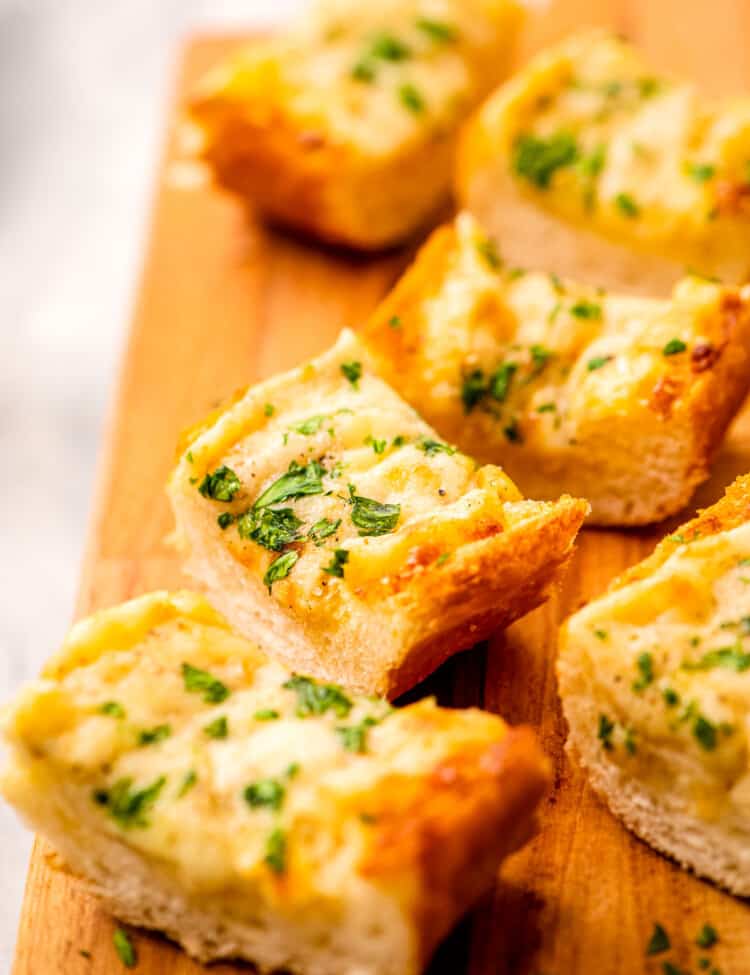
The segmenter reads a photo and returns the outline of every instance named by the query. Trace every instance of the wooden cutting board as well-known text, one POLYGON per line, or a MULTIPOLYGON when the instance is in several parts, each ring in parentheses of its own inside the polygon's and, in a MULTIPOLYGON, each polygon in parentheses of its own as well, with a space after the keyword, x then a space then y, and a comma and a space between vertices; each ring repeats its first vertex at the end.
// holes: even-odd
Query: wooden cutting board
MULTIPOLYGON (((185 584, 164 539, 172 526, 163 490, 178 432, 239 386, 295 364, 327 347, 343 325, 360 323, 397 276, 409 255, 400 254, 374 260, 348 257, 318 249, 273 232, 248 219, 236 202, 193 180, 191 170, 180 164, 179 106, 196 77, 241 39, 198 39, 187 45, 157 190, 152 230, 135 318, 104 445, 78 607, 79 615, 154 588, 185 584)), ((537 728, 556 769, 556 788, 542 809, 539 837, 506 864, 493 892, 447 941, 432 964, 431 975, 630 975, 661 971, 665 957, 689 971, 698 972, 694 936, 705 920, 717 926, 721 940, 711 956, 724 975, 750 973, 750 907, 683 872, 628 834, 593 795, 581 773, 563 756, 564 728, 556 696, 553 662, 558 620, 603 589, 613 576, 648 553, 665 528, 649 532, 583 531, 573 565, 560 595, 488 644, 451 661, 416 693, 436 693, 445 704, 479 704, 537 728), (645 958, 645 945, 656 920, 668 928, 675 950, 654 960, 645 958)), ((606 2, 563 0, 532 20, 526 39, 527 52, 581 24, 606 23, 640 43, 658 64, 693 76, 710 90, 731 92, 750 88, 750 5, 743 0, 606 2)), ((18 941, 15 975, 114 975, 124 970, 112 947, 113 922, 62 868, 44 843, 38 842, 33 853, 18 941)), ((698 503, 711 503, 736 474, 750 470, 750 414, 737 422, 698 503)), ((203 970, 161 937, 135 932, 139 975, 194 975, 203 970)), ((217 975, 248 970, 222 964, 211 969, 217 975)))

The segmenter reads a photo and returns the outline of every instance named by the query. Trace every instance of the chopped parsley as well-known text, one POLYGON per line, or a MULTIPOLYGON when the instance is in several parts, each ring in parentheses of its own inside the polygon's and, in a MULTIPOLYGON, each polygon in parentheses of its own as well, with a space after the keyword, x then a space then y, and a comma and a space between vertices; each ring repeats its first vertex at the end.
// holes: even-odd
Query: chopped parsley
POLYGON ((204 733, 209 737, 215 739, 222 739, 228 737, 229 728, 228 727, 228 718, 223 715, 218 717, 203 728, 204 733))
POLYGON ((455 454, 457 448, 450 445, 430 438, 424 437, 418 442, 417 446, 426 454, 431 456, 440 453, 451 455, 455 454))
POLYGON ((255 712, 253 716, 255 720, 262 721, 268 721, 280 719, 280 713, 274 709, 260 709, 255 712))
POLYGON ((277 509, 266 507, 251 509, 237 519, 237 529, 241 538, 251 540, 271 551, 280 551, 288 544, 300 538, 298 530, 302 523, 291 508, 285 508, 277 509))
POLYGON ((268 588, 270 592, 274 582, 284 579, 288 576, 299 558, 299 554, 294 550, 290 550, 278 556, 270 563, 263 577, 263 582, 268 588))
POLYGON ((398 90, 398 96, 402 105, 414 114, 420 114, 424 112, 426 105, 423 97, 417 88, 412 83, 405 83, 400 86, 398 90))
POLYGON ((534 378, 540 374, 546 366, 550 359, 554 358, 554 352, 539 344, 535 344, 530 347, 530 351, 532 362, 532 371, 529 379, 534 378))
POLYGON ((614 198, 614 203, 624 217, 630 219, 634 219, 638 217, 640 213, 640 209, 638 205, 630 194, 623 192, 619 192, 614 198))
POLYGON ((342 373, 355 389, 358 388, 358 382, 362 374, 362 364, 358 361, 353 361, 349 362, 341 363, 340 368, 342 373))
POLYGON ((554 175, 559 169, 572 165, 578 158, 578 146, 573 136, 566 132, 560 132, 547 138, 542 138, 527 134, 521 135, 516 139, 513 149, 512 168, 517 175, 527 180, 540 189, 547 189, 554 175))
POLYGON ((536 413, 551 413, 556 412, 557 408, 555 402, 547 402, 539 405, 536 409, 536 413))
POLYGON ((655 922, 652 934, 646 948, 646 955, 649 956, 662 953, 671 949, 671 943, 666 931, 661 924, 655 922))
POLYGON ((181 667, 185 690, 191 693, 201 693, 205 703, 221 703, 228 697, 230 693, 226 685, 206 671, 197 668, 187 662, 183 662, 181 667))
POLYGON ((699 714, 694 721, 692 728, 692 732, 694 736, 703 749, 707 751, 714 751, 717 745, 717 730, 716 726, 703 716, 699 714))
POLYGON ((349 559, 349 550, 338 548, 334 550, 331 561, 328 565, 323 567, 322 571, 332 576, 340 578, 344 578, 344 567, 349 559))
POLYGON ((309 436, 318 432, 327 418, 324 414, 310 416, 305 420, 291 426, 290 429, 302 435, 309 436))
POLYGON ((222 530, 226 530, 235 520, 235 517, 229 512, 223 512, 217 516, 217 523, 222 530))
POLYGON ((177 794, 177 798, 182 798, 190 789, 194 787, 197 782, 197 774, 193 768, 186 773, 177 794))
POLYGON ((678 705, 680 701, 680 696, 673 688, 665 688, 662 692, 662 697, 667 707, 674 707, 678 705))
POLYGON ((370 50, 370 56, 388 61, 399 61, 407 59, 411 56, 411 51, 409 47, 391 34, 384 33, 377 36, 373 41, 370 50))
POLYGON ((697 936, 695 942, 697 946, 706 949, 713 947, 719 941, 718 933, 712 925, 705 923, 702 927, 697 936))
POLYGON ((127 968, 134 968, 137 963, 137 953, 130 937, 124 929, 117 927, 113 933, 113 943, 118 956, 123 965, 127 968))
POLYGON ((513 377, 516 372, 518 367, 516 363, 512 362, 505 362, 500 365, 490 379, 489 386, 489 391, 493 398, 499 402, 504 402, 507 397, 513 377))
POLYGON ((613 357, 610 355, 602 356, 594 357, 588 360, 587 367, 588 371, 595 371, 601 368, 611 361, 613 357))
POLYGON ((687 351, 687 344, 679 338, 673 338, 666 343, 662 349, 662 354, 665 356, 671 356, 687 351))
POLYGON ((199 486, 199 491, 203 496, 219 502, 231 502, 242 487, 239 477, 231 468, 223 465, 211 473, 207 473, 199 486))
POLYGON ((269 402, 264 405, 264 415, 267 417, 272 417, 275 411, 275 406, 269 402))
POLYGON ((359 530, 359 536, 379 536, 392 532, 395 528, 400 516, 401 508, 399 504, 381 503, 375 500, 356 495, 354 485, 349 485, 349 500, 352 505, 351 519, 353 523, 359 530))
POLYGON ((359 724, 348 726, 339 726, 334 729, 339 738, 344 749, 351 752, 361 754, 367 752, 367 734, 369 729, 378 723, 377 719, 366 715, 359 724))
POLYGON ((715 167, 711 164, 692 163, 688 162, 686 165, 686 172, 692 179, 699 183, 703 183, 708 181, 714 177, 716 171, 715 167))
POLYGON ((503 432, 507 440, 511 443, 523 443, 523 435, 519 424, 517 418, 512 418, 503 429, 503 432))
POLYGON ((264 861, 274 873, 279 874, 284 873, 286 866, 286 838, 284 833, 279 827, 272 831, 267 840, 264 861))
POLYGON ((379 455, 383 454, 387 446, 387 440, 374 438, 372 435, 368 435, 364 441, 366 446, 371 446, 375 454, 379 455))
POLYGON ((98 709, 101 714, 119 719, 123 719, 126 717, 126 713, 121 704, 114 700, 110 700, 103 703, 98 709))
POLYGON ((295 692, 297 696, 296 716, 304 718, 313 715, 319 715, 331 710, 339 717, 347 717, 353 705, 351 701, 337 685, 319 683, 309 677, 294 675, 283 684, 283 688, 295 692))
POLYGON ((499 253, 496 242, 490 237, 484 237, 476 241, 476 249, 478 253, 488 265, 491 270, 496 271, 502 267, 502 260, 499 253))
POLYGON ((601 319, 602 315, 601 305, 580 298, 570 309, 570 313, 577 318, 589 320, 596 320, 601 319))
POLYGON ((456 41, 458 34, 457 29, 452 25, 448 23, 425 17, 419 17, 416 22, 416 27, 437 43, 450 43, 456 41))
POLYGON ((354 80, 366 83, 370 83, 374 81, 376 73, 374 67, 370 61, 363 59, 356 63, 351 70, 351 76, 354 80))
POLYGON ((599 715, 597 736, 605 750, 612 750, 613 746, 612 737, 615 727, 614 723, 604 714, 599 715))
POLYGON ((608 634, 606 630, 596 628, 594 631, 594 635, 600 640, 605 642, 608 638, 608 634))
POLYGON ((140 731, 138 738, 138 746, 144 746, 157 744, 171 736, 171 726, 168 724, 162 724, 150 729, 144 729, 140 731))
POLYGON ((255 509, 263 508, 282 501, 292 499, 297 499, 304 496, 318 494, 323 492, 322 477, 326 472, 323 466, 318 462, 313 460, 303 467, 293 460, 290 464, 287 472, 271 484, 257 499, 254 504, 255 509))
POLYGON ((479 403, 486 393, 488 388, 483 370, 479 369, 474 369, 469 372, 464 374, 462 382, 461 397, 465 412, 468 413, 479 403))
POLYGON ((388 322, 388 326, 392 329, 397 330, 401 328, 402 324, 401 318, 397 315, 392 315, 388 322))
POLYGON ((652 654, 646 652, 639 655, 636 661, 636 665, 638 669, 640 676, 632 685, 632 689, 636 692, 640 692, 650 685, 654 681, 653 666, 653 659, 652 654))
POLYGON ((245 801, 253 808, 265 807, 275 811, 280 810, 284 800, 286 791, 284 785, 276 779, 270 778, 257 781, 247 786, 243 793, 245 801))
POLYGON ((165 776, 160 776, 149 786, 140 790, 132 790, 132 778, 128 777, 120 779, 109 789, 96 790, 93 795, 94 801, 107 808, 110 815, 122 828, 146 828, 150 825, 147 816, 157 799, 167 780, 165 776))
POLYGON ((308 532, 308 537, 312 539, 317 546, 320 546, 324 540, 334 534, 338 529, 341 523, 341 518, 334 521, 324 517, 311 526, 308 532))
POLYGON ((740 672, 750 669, 750 654, 744 652, 739 644, 721 648, 706 653, 698 661, 687 661, 682 664, 682 669, 689 670, 707 670, 719 667, 740 672))

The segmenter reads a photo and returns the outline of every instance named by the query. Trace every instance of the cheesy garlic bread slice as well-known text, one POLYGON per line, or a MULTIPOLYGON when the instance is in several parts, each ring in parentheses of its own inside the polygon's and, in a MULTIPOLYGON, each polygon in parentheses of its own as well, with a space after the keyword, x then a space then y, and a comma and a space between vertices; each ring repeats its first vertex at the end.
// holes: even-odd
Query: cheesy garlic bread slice
POLYGON ((254 962, 260 971, 282 970, 307 975, 417 975, 439 940, 494 879, 499 861, 533 833, 533 811, 548 783, 548 766, 530 728, 509 729, 499 717, 477 710, 445 710, 428 698, 401 710, 289 672, 228 629, 224 620, 200 597, 190 593, 156 592, 97 614, 75 626, 62 649, 2 717, 9 757, 0 780, 2 793, 32 827, 48 838, 69 865, 120 919, 165 932, 199 960, 238 956, 254 962))
POLYGON ((377 4, 332 0, 318 4, 314 14, 288 36, 252 42, 214 70, 200 84, 189 109, 201 133, 202 155, 220 183, 273 219, 327 241, 365 250, 378 249, 399 243, 422 227, 446 203, 451 180, 458 126, 480 99, 506 75, 521 18, 521 7, 511 0, 381 0, 377 4))
POLYGON ((635 525, 656 521, 682 508, 707 474, 712 454, 750 387, 750 288, 723 287, 695 277, 680 281, 669 300, 651 300, 610 294, 544 273, 524 270, 509 263, 472 217, 462 213, 454 224, 437 230, 400 282, 367 324, 363 336, 379 373, 445 437, 482 462, 500 463, 525 494, 546 499, 567 491, 592 503, 591 522, 606 525, 635 525))
POLYGON ((509 261, 534 266, 615 290, 649 296, 665 296, 688 270, 735 284, 746 281, 750 272, 750 97, 715 102, 701 95, 693 84, 656 73, 627 42, 601 31, 586 31, 542 53, 488 99, 466 130, 459 152, 458 189, 462 202, 502 238, 509 261))
POLYGON ((570 617, 561 629, 558 666, 559 687, 570 731, 569 745, 589 772, 593 786, 635 833, 685 866, 742 896, 750 894, 750 476, 744 475, 727 490, 724 498, 661 542, 652 555, 614 582, 607 593, 570 617))
POLYGON ((216 605, 238 629, 294 669, 362 691, 394 697, 420 681, 455 651, 467 648, 544 601, 557 577, 589 506, 568 496, 552 503, 524 500, 509 478, 497 467, 481 467, 443 440, 375 374, 359 341, 346 330, 332 349, 306 365, 252 387, 224 411, 187 435, 169 490, 177 522, 177 538, 191 574, 205 585, 216 605))

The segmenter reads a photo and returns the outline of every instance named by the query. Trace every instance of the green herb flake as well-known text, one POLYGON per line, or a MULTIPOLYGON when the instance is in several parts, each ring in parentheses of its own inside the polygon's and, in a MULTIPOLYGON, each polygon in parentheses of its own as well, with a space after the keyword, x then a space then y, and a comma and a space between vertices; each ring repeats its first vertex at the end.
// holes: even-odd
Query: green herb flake
POLYGON ((252 508, 237 519, 237 527, 240 537, 246 540, 250 540, 271 551, 277 552, 282 550, 286 545, 299 539, 298 530, 302 523, 291 508, 277 509, 266 507, 262 508, 252 508))
POLYGON ((636 219, 640 214, 640 208, 631 195, 624 192, 619 192, 614 199, 614 203, 622 215, 629 219, 636 219))
POLYGON ((451 552, 442 552, 436 560, 436 566, 442 566, 450 557, 451 552))
POLYGON ((270 592, 274 583, 288 577, 292 569, 299 559, 299 554, 294 550, 290 550, 280 555, 270 563, 263 577, 263 582, 268 588, 270 592))
POLYGON ((345 549, 338 548, 334 550, 331 561, 328 565, 323 567, 322 572, 338 578, 344 578, 344 567, 348 561, 349 557, 349 552, 345 549))
POLYGON ((376 719, 367 715, 359 724, 348 726, 339 726, 334 729, 339 738, 344 749, 357 754, 364 754, 367 750, 367 734, 369 729, 378 723, 376 719))
POLYGON ((570 307, 570 314, 580 319, 589 320, 598 320, 602 318, 602 309, 600 304, 581 299, 570 307))
POLYGON ((137 953, 130 937, 124 929, 117 927, 113 933, 113 941, 114 947, 120 960, 125 967, 131 969, 136 967, 137 961, 137 953))
POLYGON ((286 856, 287 848, 286 837, 284 833, 280 828, 276 828, 270 833, 266 843, 266 849, 264 861, 274 873, 279 874, 284 873, 286 866, 286 856))
POLYGON ((349 501, 352 505, 351 519, 353 523, 359 530, 358 535, 363 536, 380 536, 394 531, 399 520, 401 509, 401 505, 384 503, 357 495, 353 485, 349 485, 349 501))
POLYGON ((710 958, 706 957, 698 959, 698 967, 703 970, 708 969, 711 964, 710 958))
POLYGON ((235 472, 228 467, 223 465, 211 473, 206 474, 199 486, 198 490, 204 497, 221 502, 231 502, 242 487, 241 481, 235 472))
POLYGON ((111 717, 118 719, 123 719, 127 716, 125 710, 119 702, 113 700, 109 700, 100 705, 98 709, 99 713, 111 717))
POLYGON ((456 41, 458 37, 458 33, 456 27, 446 22, 424 17, 419 17, 416 22, 416 27, 437 43, 451 43, 456 41))
POLYGON ((744 652, 739 643, 732 646, 724 647, 708 652, 696 661, 687 661, 682 664, 682 669, 692 671, 710 670, 716 668, 723 668, 740 672, 750 669, 750 654, 744 652))
POLYGON ((715 175, 716 171, 715 166, 708 164, 694 163, 688 162, 686 165, 686 173, 695 181, 699 183, 704 183, 712 179, 715 175))
POLYGON ((171 726, 168 724, 162 724, 149 729, 144 729, 139 732, 138 741, 138 746, 146 746, 160 743, 171 736, 171 726))
POLYGON ((707 751, 714 751, 717 745, 717 730, 716 726, 703 716, 698 714, 692 726, 692 732, 694 736, 703 749, 707 751))
POLYGON ((353 66, 350 73, 352 79, 364 83, 372 83, 375 79, 376 73, 374 65, 366 59, 362 59, 353 66))
POLYGON ((518 368, 516 362, 504 362, 494 372, 489 381, 489 391, 491 396, 498 402, 504 402, 508 395, 513 378, 518 368))
POLYGON ((682 340, 678 338, 673 338, 666 343, 662 349, 662 354, 667 357, 685 352, 687 349, 687 344, 682 340))
POLYGON ((663 926, 658 923, 654 923, 653 931, 646 947, 646 955, 650 956, 662 953, 671 949, 671 943, 667 933, 663 926))
POLYGON ((398 96, 401 103, 405 108, 414 114, 421 114, 425 111, 426 105, 423 97, 417 88, 412 83, 404 83, 398 89, 398 96))
POLYGON ((402 322, 401 318, 397 315, 393 315, 388 321, 388 325, 391 329, 396 330, 400 329, 402 326, 402 322))
POLYGON ((286 790, 284 785, 276 779, 270 778, 260 780, 247 786, 243 794, 245 801, 253 808, 267 808, 275 811, 279 811, 284 801, 286 790))
POLYGON ((371 446, 376 455, 382 455, 387 447, 387 440, 374 438, 372 435, 368 435, 365 440, 365 445, 371 446))
POLYGON ((181 798, 194 787, 197 782, 197 774, 194 769, 190 769, 185 775, 178 791, 177 798, 181 798))
POLYGON ((598 628, 594 630, 594 635, 600 640, 605 642, 608 638, 608 634, 606 630, 598 628))
POLYGON ((290 430, 305 436, 309 436, 318 432, 327 418, 324 414, 312 416, 302 421, 291 426, 290 430))
POLYGON ((370 48, 370 56, 376 58, 388 61, 400 61, 408 59, 411 55, 411 51, 409 47, 393 35, 387 33, 383 33, 374 38, 370 48))
POLYGON ((93 794, 94 801, 107 809, 112 818, 123 828, 146 828, 150 825, 146 816, 158 798, 167 780, 165 776, 161 776, 149 786, 140 790, 132 790, 132 778, 121 778, 109 789, 96 790, 93 794))
POLYGON ((464 374, 462 380, 461 397, 465 413, 470 413, 486 394, 488 390, 488 387, 483 370, 479 369, 474 369, 464 374))
POLYGON ((493 272, 501 269, 503 263, 498 250, 496 242, 492 238, 486 237, 477 240, 475 245, 477 252, 493 272))
POLYGON ((555 402, 548 402, 539 405, 536 409, 536 413, 555 413, 557 408, 555 402))
POLYGON ((260 709, 253 714, 254 720, 261 721, 270 721, 280 719, 280 713, 274 709, 260 709))
POLYGON ((452 455, 456 453, 457 448, 450 445, 430 438, 424 437, 418 442, 417 446, 426 454, 430 456, 440 453, 444 453, 448 455, 452 455))
POLYGON ((312 525, 308 532, 308 537, 312 539, 316 546, 320 546, 324 540, 332 535, 337 531, 341 524, 341 518, 334 521, 324 517, 312 525))
POLYGON ((194 457, 192 451, 189 450, 186 455, 186 457, 189 463, 192 464, 194 463, 194 457))
POLYGON ((503 429, 503 432, 509 443, 520 444, 524 442, 523 434, 518 421, 517 418, 512 418, 503 429))
POLYGON ((337 685, 319 683, 311 678, 299 675, 295 675, 282 685, 284 689, 292 690, 297 696, 296 716, 303 718, 314 715, 321 715, 331 710, 339 717, 347 717, 353 705, 351 701, 337 685))
POLYGON ((303 467, 293 460, 290 464, 287 472, 271 484, 256 500, 253 507, 257 509, 267 507, 285 500, 293 500, 305 496, 323 493, 322 477, 326 472, 324 467, 317 461, 312 461, 303 467))
POLYGON ((635 739, 635 731, 631 728, 625 729, 624 742, 623 742, 625 749, 629 755, 633 755, 637 752, 637 747, 635 739))
POLYGON ((230 692, 226 685, 206 671, 200 669, 184 661, 181 667, 185 690, 190 693, 199 693, 203 695, 203 702, 213 704, 223 702, 229 696, 230 692))
POLYGON ((554 352, 546 347, 539 344, 535 344, 530 347, 530 352, 532 363, 532 369, 531 378, 538 376, 543 370, 551 359, 554 358, 554 352))
POLYGON ((595 371, 600 369, 610 362, 613 358, 610 354, 605 356, 594 357, 587 361, 587 371, 595 371))
POLYGON ((340 367, 340 371, 356 390, 358 387, 358 383, 362 375, 362 365, 360 361, 353 361, 341 363, 340 367))
POLYGON ((666 706, 671 708, 677 706, 680 701, 680 696, 673 688, 665 688, 662 692, 662 697, 666 706))
POLYGON ((229 730, 227 717, 223 715, 218 717, 203 728, 204 733, 210 738, 215 739, 224 739, 228 737, 229 730))
POLYGON ((576 162, 579 154, 577 144, 572 135, 566 132, 560 132, 548 138, 541 138, 528 134, 522 134, 516 140, 513 148, 512 165, 515 174, 525 179, 540 189, 547 189, 550 185, 552 178, 559 169, 569 166, 576 162))
POLYGON ((653 658, 651 653, 645 652, 637 656, 636 665, 640 675, 638 679, 632 683, 632 690, 636 692, 641 692, 652 683, 654 679, 653 668, 653 658))
POLYGON ((662 969, 663 975, 688 975, 688 973, 684 971, 674 964, 668 961, 662 962, 662 969))
POLYGON ((235 520, 235 516, 228 512, 223 512, 217 516, 217 523, 222 530, 226 530, 235 520))
POLYGON ((704 923, 695 940, 696 945, 704 949, 708 949, 712 947, 718 942, 719 938, 718 933, 714 927, 708 923, 704 923))
POLYGON ((275 412, 275 406, 269 402, 264 405, 263 412, 266 417, 271 417, 275 412))
POLYGON ((614 723, 605 714, 599 714, 597 737, 601 741, 602 747, 606 750, 613 750, 612 736, 615 728, 614 723))

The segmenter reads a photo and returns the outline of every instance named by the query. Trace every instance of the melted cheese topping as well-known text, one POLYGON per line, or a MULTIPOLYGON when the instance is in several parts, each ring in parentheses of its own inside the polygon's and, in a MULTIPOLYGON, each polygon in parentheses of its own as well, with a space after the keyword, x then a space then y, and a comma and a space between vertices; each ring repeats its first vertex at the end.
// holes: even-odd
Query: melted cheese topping
POLYGON ((254 45, 207 77, 201 92, 251 105, 257 95, 270 106, 278 105, 304 129, 321 128, 336 142, 356 144, 363 151, 378 155, 423 136, 425 128, 438 129, 454 124, 501 75, 503 64, 498 64, 497 51, 505 49, 505 35, 514 29, 520 10, 509 0, 474 0, 460 3, 453 0, 389 0, 375 4, 341 2, 325 3, 289 37, 254 45))
MULTIPOLYGON (((460 214, 437 267, 429 244, 409 275, 422 282, 420 291, 405 289, 401 300, 398 290, 369 328, 367 343, 384 362, 387 378, 437 427, 483 458, 509 457, 510 452, 529 450, 554 455, 574 454, 590 428, 603 418, 649 410, 666 418, 680 412, 708 362, 715 361, 725 340, 721 312, 726 290, 699 278, 684 279, 676 288, 672 300, 650 300, 616 296, 549 275, 508 266, 470 214, 460 214), (383 317, 395 312, 400 324, 394 330, 383 317), (663 411, 659 391, 669 388, 669 402, 663 411)), ((434 252, 438 252, 449 232, 441 229, 435 239, 434 252)))
POLYGON ((730 810, 747 818, 750 809, 750 523, 704 538, 698 530, 672 536, 676 549, 652 574, 613 590, 576 614, 567 622, 567 655, 575 654, 583 664, 601 712, 598 725, 589 732, 599 738, 610 759, 649 779, 655 789, 678 788, 695 801, 698 813, 710 817, 730 810))
POLYGON ((4 782, 5 793, 24 807, 39 789, 58 797, 67 812, 155 860, 190 892, 222 895, 239 913, 256 888, 279 901, 303 903, 314 893, 341 894, 341 875, 356 870, 376 832, 383 794, 404 784, 429 790, 429 774, 445 759, 503 736, 506 727, 499 718, 478 712, 441 711, 430 699, 395 712, 382 700, 352 696, 341 689, 296 678, 234 634, 201 598, 188 594, 154 593, 100 614, 78 626, 39 682, 27 689, 3 722, 15 756, 4 782))
POLYGON ((251 389, 187 449, 179 464, 173 480, 189 486, 211 532, 256 581, 265 580, 274 599, 303 618, 330 627, 332 618, 346 617, 345 607, 352 598, 377 600, 399 589, 420 564, 439 568, 458 547, 501 532, 538 512, 538 503, 524 503, 512 482, 498 467, 481 467, 438 437, 428 425, 372 372, 360 343, 347 331, 332 350, 306 366, 251 389), (293 531, 277 544, 248 531, 258 517, 279 518, 282 511, 292 520, 293 531), (229 501, 202 496, 207 477, 226 468, 237 478, 237 489, 229 501), (264 503, 268 492, 286 484, 303 469, 308 486, 271 504, 264 503), (290 564, 288 571, 274 580, 274 564, 290 564))
POLYGON ((559 216, 607 235, 612 240, 653 251, 709 273, 714 259, 731 257, 738 247, 747 252, 750 223, 750 98, 737 99, 716 105, 699 94, 693 85, 655 74, 631 47, 616 37, 596 31, 577 36, 537 57, 483 108, 484 124, 502 140, 502 152, 519 188, 541 206, 559 216))

